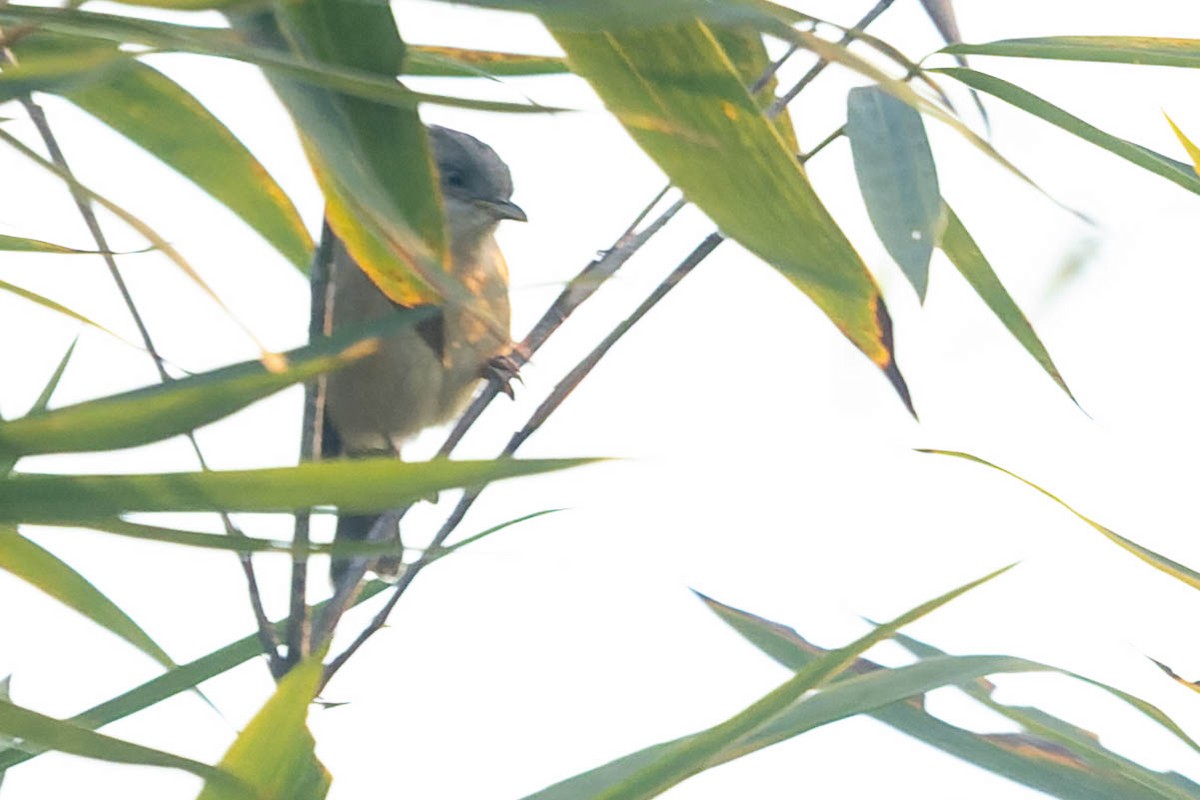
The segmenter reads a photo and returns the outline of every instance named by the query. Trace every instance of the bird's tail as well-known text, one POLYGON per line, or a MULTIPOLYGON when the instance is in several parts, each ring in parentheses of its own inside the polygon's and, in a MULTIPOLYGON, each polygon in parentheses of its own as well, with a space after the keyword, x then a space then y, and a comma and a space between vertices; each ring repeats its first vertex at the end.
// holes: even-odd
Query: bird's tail
MULTIPOLYGON (((335 543, 356 542, 365 542, 379 515, 375 514, 339 514, 335 534, 335 543)), ((330 577, 334 587, 341 587, 345 581, 347 573, 354 557, 334 557, 330 565, 330 577)))

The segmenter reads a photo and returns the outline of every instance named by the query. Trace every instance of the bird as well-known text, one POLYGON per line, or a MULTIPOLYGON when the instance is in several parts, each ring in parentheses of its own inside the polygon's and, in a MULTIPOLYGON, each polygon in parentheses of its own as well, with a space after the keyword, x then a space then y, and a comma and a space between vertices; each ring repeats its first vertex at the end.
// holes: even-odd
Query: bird
MULTIPOLYGON (((502 220, 527 221, 526 213, 511 200, 513 185, 509 168, 491 147, 467 133, 439 126, 426 127, 438 173, 445 215, 450 271, 470 295, 467 303, 438 309, 436 315, 386 338, 375 353, 327 376, 321 458, 401 455, 401 444, 426 428, 447 422, 464 408, 481 378, 494 373, 512 377, 508 267, 493 234, 502 220)), ((389 315, 401 307, 382 292, 354 260, 342 242, 334 238, 330 259, 333 331, 389 315)), ((334 542, 366 540, 379 516, 373 514, 339 514, 334 542)), ((331 579, 336 589, 343 587, 351 560, 337 557, 331 562, 331 579)))

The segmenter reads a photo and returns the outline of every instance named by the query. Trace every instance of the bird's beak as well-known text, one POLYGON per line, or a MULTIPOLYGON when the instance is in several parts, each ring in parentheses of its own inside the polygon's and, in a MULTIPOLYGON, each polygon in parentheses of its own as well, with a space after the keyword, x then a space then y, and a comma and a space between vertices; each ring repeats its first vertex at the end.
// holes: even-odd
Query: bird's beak
POLYGON ((503 220, 505 219, 524 222, 528 221, 526 213, 518 206, 510 201, 504 200, 476 200, 478 206, 484 209, 498 220, 503 220))

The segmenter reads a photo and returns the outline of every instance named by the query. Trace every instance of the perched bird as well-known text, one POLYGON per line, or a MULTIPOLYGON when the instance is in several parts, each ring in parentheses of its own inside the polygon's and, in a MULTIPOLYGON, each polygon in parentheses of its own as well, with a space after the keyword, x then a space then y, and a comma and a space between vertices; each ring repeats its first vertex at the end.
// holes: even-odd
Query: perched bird
MULTIPOLYGON (((400 444, 423 429, 449 420, 464 408, 479 380, 511 350, 507 267, 493 235, 500 220, 526 221, 525 211, 510 201, 513 188, 509 169, 492 148, 468 134, 433 125, 427 130, 440 177, 452 273, 472 297, 468 304, 441 309, 437 316, 387 338, 376 353, 328 376, 322 457, 400 454, 400 444)), ((334 241, 331 260, 333 295, 332 326, 334 330, 392 314, 399 306, 382 293, 354 261, 340 241, 334 241)), ((336 541, 364 540, 375 524, 376 515, 339 515, 336 541)), ((350 562, 346 559, 335 559, 330 570, 334 586, 340 587, 350 562)))

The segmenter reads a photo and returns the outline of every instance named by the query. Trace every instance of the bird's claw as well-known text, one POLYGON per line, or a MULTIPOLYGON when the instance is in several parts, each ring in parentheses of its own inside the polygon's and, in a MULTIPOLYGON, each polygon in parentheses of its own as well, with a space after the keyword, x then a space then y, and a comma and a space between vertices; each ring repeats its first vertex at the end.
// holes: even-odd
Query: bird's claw
POLYGON ((511 354, 501 354, 488 360, 483 369, 483 377, 496 385, 499 390, 511 399, 515 399, 515 393, 512 385, 513 381, 523 382, 519 374, 520 364, 511 354))

